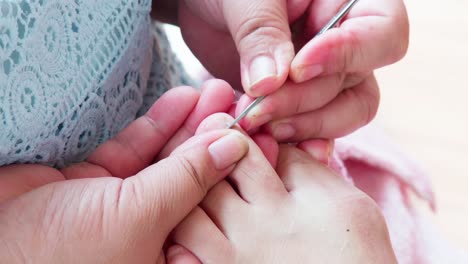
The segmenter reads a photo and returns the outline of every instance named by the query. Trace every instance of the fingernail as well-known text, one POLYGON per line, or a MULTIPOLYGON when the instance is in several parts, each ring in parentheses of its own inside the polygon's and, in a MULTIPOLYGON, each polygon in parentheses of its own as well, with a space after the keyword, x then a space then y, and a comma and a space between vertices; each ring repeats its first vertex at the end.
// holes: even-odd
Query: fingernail
POLYGON ((233 132, 219 139, 210 145, 208 149, 214 164, 217 170, 223 170, 229 167, 241 159, 248 151, 248 143, 245 137, 238 132, 233 132))
POLYGON ((249 70, 249 84, 250 82, 249 89, 252 91, 258 89, 257 85, 263 81, 270 78, 275 78, 277 75, 277 70, 275 61, 269 56, 262 55, 256 58, 251 62, 249 70))
POLYGON ((272 120, 272 115, 267 113, 262 113, 262 109, 263 110, 261 105, 259 105, 255 107, 247 114, 246 119, 248 123, 247 127, 246 125, 246 130, 250 130, 254 128, 258 127, 272 120))
POLYGON ((291 124, 287 123, 281 123, 273 126, 272 133, 274 137, 275 138, 280 141, 283 141, 289 139, 295 135, 296 131, 296 130, 291 124))
POLYGON ((304 82, 309 80, 321 74, 324 70, 322 65, 305 65, 303 66, 299 66, 293 75, 293 78, 295 82, 304 82))

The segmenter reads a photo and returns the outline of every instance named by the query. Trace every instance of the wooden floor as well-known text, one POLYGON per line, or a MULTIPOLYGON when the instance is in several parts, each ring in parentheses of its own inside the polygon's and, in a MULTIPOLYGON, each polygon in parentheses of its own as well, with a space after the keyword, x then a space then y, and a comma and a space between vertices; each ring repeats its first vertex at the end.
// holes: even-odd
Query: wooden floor
POLYGON ((423 1, 407 0, 406 3, 411 23, 411 41, 408 55, 401 62, 378 71, 378 78, 381 85, 382 101, 376 121, 388 132, 391 138, 422 163, 431 175, 435 189, 438 206, 438 211, 435 220, 446 237, 455 244, 468 250, 468 84, 468 14, 468 0, 446 0, 442 1, 430 0, 423 1))
MULTIPOLYGON (((377 71, 377 75, 381 85, 382 100, 379 112, 375 122, 385 129, 389 136, 409 154, 420 161, 430 174, 435 188, 438 210, 434 219, 445 237, 458 246, 468 250, 468 177, 468 13, 468 0, 424 0, 406 0, 411 23, 411 40, 409 52, 401 62, 377 71)), ((178 54, 184 57, 191 73, 196 73, 198 62, 190 58, 191 54, 181 42, 176 29, 170 29, 169 36, 178 54)))

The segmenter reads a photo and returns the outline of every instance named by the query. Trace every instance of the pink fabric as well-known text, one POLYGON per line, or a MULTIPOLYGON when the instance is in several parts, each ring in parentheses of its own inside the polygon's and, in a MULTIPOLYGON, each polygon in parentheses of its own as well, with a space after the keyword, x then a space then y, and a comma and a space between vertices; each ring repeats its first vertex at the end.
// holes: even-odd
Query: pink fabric
POLYGON ((335 142, 335 152, 332 159, 331 167, 353 183, 375 200, 382 210, 388 226, 392 243, 399 262, 403 264, 425 263, 468 263, 468 254, 451 246, 437 231, 435 227, 428 218, 423 216, 411 202, 409 196, 411 192, 428 203, 431 208, 435 211, 435 200, 430 181, 428 176, 414 160, 405 155, 388 141, 380 130, 372 126, 368 126, 352 134, 335 142))

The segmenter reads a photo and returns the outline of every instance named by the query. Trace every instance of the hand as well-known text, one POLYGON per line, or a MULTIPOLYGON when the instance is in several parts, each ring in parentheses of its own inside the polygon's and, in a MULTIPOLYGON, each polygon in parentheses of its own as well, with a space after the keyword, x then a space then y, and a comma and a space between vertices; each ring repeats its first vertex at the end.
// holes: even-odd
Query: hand
MULTIPOLYGON (((385 221, 377 205, 366 195, 308 155, 311 145, 296 147, 281 145, 276 172, 269 164, 253 141, 249 139, 249 152, 243 160, 239 162, 227 181, 220 182, 210 191, 198 208, 193 211, 176 229, 173 234, 175 245, 168 250, 168 264, 194 263, 396 263, 385 221)), ((230 117, 223 115, 215 115, 204 121, 212 128, 219 127, 230 117)))
POLYGON ((150 166, 155 156, 165 145, 172 135, 190 131, 192 125, 198 126, 196 120, 224 108, 215 105, 207 106, 206 99, 216 97, 222 103, 233 97, 230 87, 218 81, 206 83, 201 98, 194 89, 176 88, 167 93, 142 117, 135 121, 114 138, 100 146, 85 162, 72 166, 61 171, 37 165, 18 165, 0 168, 0 237, 0 254, 5 263, 21 263, 26 262, 51 263, 165 263, 161 249, 169 232, 199 203, 210 188, 232 170, 233 166, 248 150, 247 140, 239 133, 229 130, 218 130, 192 138, 180 146, 167 157, 150 166))
MULTIPOLYGON (((402 1, 384 0, 373 1, 362 0, 356 4, 340 26, 312 40, 311 39, 328 21, 338 10, 345 1, 306 0, 246 1, 200 1, 180 0, 179 21, 185 40, 194 53, 211 73, 236 85, 241 75, 243 86, 247 94, 238 106, 237 112, 243 110, 253 97, 269 94, 267 98, 245 118, 241 125, 248 130, 258 127, 263 124, 268 123, 265 129, 281 141, 300 141, 312 138, 334 138, 343 136, 366 124, 372 120, 376 113, 379 102, 379 90, 373 72, 377 68, 397 61, 403 57, 407 50, 409 29, 407 14, 402 1), (258 69, 251 60, 259 55, 269 55, 276 60, 276 77, 254 78, 249 77, 251 68, 258 69), (242 70, 240 74, 233 65, 239 65, 240 60, 242 70), (276 50, 281 50, 282 57, 276 58, 276 50), (294 58, 293 45, 299 51, 294 58), (288 73, 292 81, 286 81, 288 73), (252 83, 250 79, 261 79, 252 83)), ((256 76, 269 75, 265 73, 274 68, 259 64, 261 69, 256 76)))
POLYGON ((294 49, 288 22, 287 5, 285 0, 274 0, 270 1, 256 0, 179 0, 179 24, 185 41, 195 55, 210 72, 211 74, 227 81, 237 89, 244 89, 247 94, 254 97, 271 93, 276 90, 284 83, 288 76, 290 65, 294 57, 294 49))

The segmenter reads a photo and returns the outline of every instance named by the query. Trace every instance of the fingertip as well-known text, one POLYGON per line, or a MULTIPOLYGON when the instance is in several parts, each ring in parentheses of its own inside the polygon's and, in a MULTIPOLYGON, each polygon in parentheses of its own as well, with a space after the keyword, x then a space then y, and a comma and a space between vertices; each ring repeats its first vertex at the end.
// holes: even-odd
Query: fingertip
POLYGON ((290 73, 290 77, 292 81, 296 83, 300 83, 308 81, 320 75, 324 72, 324 68, 323 65, 319 64, 314 64, 310 65, 303 65, 293 68, 290 73))
POLYGON ((210 79, 212 80, 205 81, 202 85, 201 90, 201 94, 200 99, 205 99, 202 105, 202 109, 209 109, 210 106, 214 106, 218 111, 222 112, 230 107, 234 101, 235 97, 235 91, 229 83, 223 80, 217 79, 210 79))
MULTIPOLYGON (((247 94, 253 97, 257 97, 270 94, 277 90, 284 84, 288 77, 291 63, 295 55, 294 47, 291 41, 284 42, 286 43, 277 44, 275 50, 270 54, 262 54, 255 57, 248 63, 242 66, 242 75, 243 85, 247 94)), ((276 44, 272 44, 273 48, 276 44)))
MULTIPOLYGON (((231 106, 235 98, 234 91, 228 83, 222 80, 216 79, 212 79, 203 83, 201 87, 201 94, 197 95, 199 91, 195 91, 197 96, 188 95, 192 97, 188 103, 191 104, 193 100, 197 101, 195 107, 191 108, 189 113, 184 119, 182 126, 178 130, 165 145, 164 149, 158 154, 158 159, 166 157, 179 145, 190 137, 194 135, 199 124, 208 116, 215 113, 228 111, 231 106)), ((168 101, 163 107, 160 107, 160 114, 166 114, 170 119, 174 114, 176 111, 187 106, 180 104, 188 104, 182 100, 178 100, 176 97, 172 103, 172 107, 168 101)), ((181 92, 175 94, 180 96, 181 92)), ((193 93, 193 91, 188 91, 188 93, 193 93)))
MULTIPOLYGON (((274 107, 269 103, 269 97, 262 101, 256 106, 252 109, 247 114, 239 123, 241 127, 247 131, 251 131, 256 128, 258 128, 262 125, 272 120, 274 116, 270 113, 274 111, 274 107)), ((255 99, 248 96, 243 96, 237 105, 236 112, 236 117, 240 115, 255 99)))
POLYGON ((209 116, 202 121, 196 131, 196 135, 210 131, 215 130, 222 129, 226 129, 233 119, 229 114, 223 113, 217 113, 209 116))
MULTIPOLYGON (((407 25, 400 26, 389 17, 384 18, 380 16, 362 16, 364 17, 346 20, 338 27, 330 29, 326 33, 314 38, 305 45, 298 53, 291 65, 291 78, 295 80, 303 80, 306 75, 304 69, 309 66, 316 65, 323 65, 323 74, 343 72, 369 72, 373 70, 395 62, 401 59, 406 52, 408 45, 408 39, 405 30, 400 28, 407 28, 407 25), (373 29, 379 28, 379 30, 369 30, 369 25, 373 25, 373 29)), ((314 71, 318 72, 318 67, 314 67, 314 71)), ((310 67, 308 73, 313 72, 310 67)))
POLYGON ((169 96, 173 96, 174 94, 178 94, 176 95, 180 96, 183 94, 186 96, 199 96, 200 94, 200 92, 195 88, 191 86, 185 85, 183 86, 179 86, 168 90, 165 94, 169 96))
POLYGON ((208 148, 212 160, 216 169, 220 171, 224 170, 228 168, 241 159, 245 156, 249 149, 249 144, 246 138, 240 133, 236 131, 229 134, 219 139, 211 144, 208 148))
POLYGON ((242 113, 243 110, 255 100, 255 98, 250 96, 246 94, 245 94, 241 96, 237 103, 237 105, 235 115, 238 116, 242 113))
POLYGON ((234 97, 234 90, 231 85, 227 82, 223 80, 219 79, 209 79, 204 82, 201 87, 202 93, 207 90, 215 89, 218 90, 222 90, 226 92, 227 93, 232 93, 233 99, 234 97))
MULTIPOLYGON (((245 94, 243 95, 242 95, 237 103, 234 117, 237 117, 241 115, 241 114, 255 99, 246 94, 245 94)), ((247 131, 249 125, 245 117, 243 119, 239 121, 239 126, 246 129, 247 131)))
POLYGON ((281 84, 281 82, 278 78, 277 76, 268 76, 264 78, 246 86, 245 92, 250 96, 255 97, 257 97, 269 94, 273 92, 279 88, 281 84))
POLYGON ((200 97, 200 93, 195 88, 188 86, 179 86, 181 87, 176 87, 169 90, 160 97, 150 108, 145 115, 153 120, 157 120, 161 115, 167 115, 167 109, 174 109, 174 105, 181 105, 190 110, 194 108, 200 97))
POLYGON ((328 50, 325 46, 318 50, 318 46, 320 45, 319 39, 313 39, 300 49, 296 56, 292 61, 289 76, 293 82, 297 83, 301 83, 312 79, 324 73, 325 72, 324 61, 327 61, 328 50), (317 51, 320 50, 320 52, 317 51))

